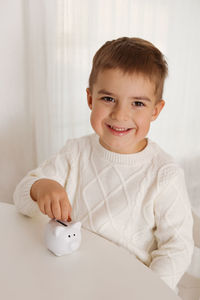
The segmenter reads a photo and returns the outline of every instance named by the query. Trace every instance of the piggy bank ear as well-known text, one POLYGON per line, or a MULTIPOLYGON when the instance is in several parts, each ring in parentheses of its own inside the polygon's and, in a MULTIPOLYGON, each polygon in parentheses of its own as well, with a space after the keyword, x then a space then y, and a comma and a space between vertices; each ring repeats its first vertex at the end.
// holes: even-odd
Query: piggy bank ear
POLYGON ((81 222, 77 222, 73 224, 73 228, 75 228, 79 230, 80 230, 81 226, 81 222))
POLYGON ((54 235, 57 237, 62 234, 65 230, 65 228, 60 226, 56 226, 53 231, 54 235))

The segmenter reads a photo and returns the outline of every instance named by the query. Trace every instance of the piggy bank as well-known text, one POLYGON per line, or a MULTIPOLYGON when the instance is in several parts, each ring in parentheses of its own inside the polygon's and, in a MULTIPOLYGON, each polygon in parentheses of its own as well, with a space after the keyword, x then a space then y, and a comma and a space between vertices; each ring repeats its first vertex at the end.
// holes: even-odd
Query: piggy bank
POLYGON ((81 223, 79 222, 65 222, 51 219, 47 224, 45 230, 45 243, 47 248, 56 255, 58 256, 62 256, 62 255, 71 253, 79 248, 81 241, 81 223))

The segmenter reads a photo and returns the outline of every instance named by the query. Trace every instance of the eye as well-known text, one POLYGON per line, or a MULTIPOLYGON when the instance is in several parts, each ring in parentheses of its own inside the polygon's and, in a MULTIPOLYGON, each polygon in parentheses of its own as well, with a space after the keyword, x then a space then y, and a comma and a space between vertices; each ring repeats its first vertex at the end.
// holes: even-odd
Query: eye
POLYGON ((75 236, 75 234, 72 235, 75 236))
POLYGON ((143 102, 139 101, 135 101, 134 103, 133 101, 133 106, 140 107, 145 106, 145 104, 143 102))
POLYGON ((71 236, 72 235, 68 235, 69 239, 71 236))
POLYGON ((100 98, 106 102, 114 102, 115 101, 114 98, 107 96, 100 98))

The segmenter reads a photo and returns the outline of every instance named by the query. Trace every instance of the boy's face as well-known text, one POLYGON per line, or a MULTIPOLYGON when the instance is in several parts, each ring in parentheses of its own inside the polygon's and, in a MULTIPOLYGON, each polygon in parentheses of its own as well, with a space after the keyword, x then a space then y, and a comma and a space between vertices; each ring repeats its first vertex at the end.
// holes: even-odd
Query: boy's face
POLYGON ((91 110, 91 124, 95 132, 99 135, 100 139, 99 140, 102 146, 111 151, 123 154, 129 154, 138 152, 145 148, 146 144, 146 140, 145 138, 149 130, 151 121, 155 120, 158 116, 164 105, 164 101, 162 100, 156 102, 155 85, 142 75, 134 74, 129 75, 124 73, 119 69, 110 69, 99 72, 96 82, 93 87, 92 92, 87 88, 87 96, 88 104, 91 110))

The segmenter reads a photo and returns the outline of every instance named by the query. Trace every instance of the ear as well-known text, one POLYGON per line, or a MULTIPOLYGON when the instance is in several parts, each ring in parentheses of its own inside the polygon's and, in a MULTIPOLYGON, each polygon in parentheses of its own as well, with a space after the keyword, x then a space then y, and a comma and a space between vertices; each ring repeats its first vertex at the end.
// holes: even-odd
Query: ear
POLYGON ((90 89, 88 88, 86 89, 87 95, 87 100, 89 108, 92 109, 92 94, 90 89))
POLYGON ((153 111, 151 121, 152 121, 156 120, 159 115, 165 104, 165 101, 163 100, 159 100, 155 105, 153 111))
POLYGON ((72 227, 77 229, 80 230, 81 226, 81 222, 77 222, 73 224, 72 227))

